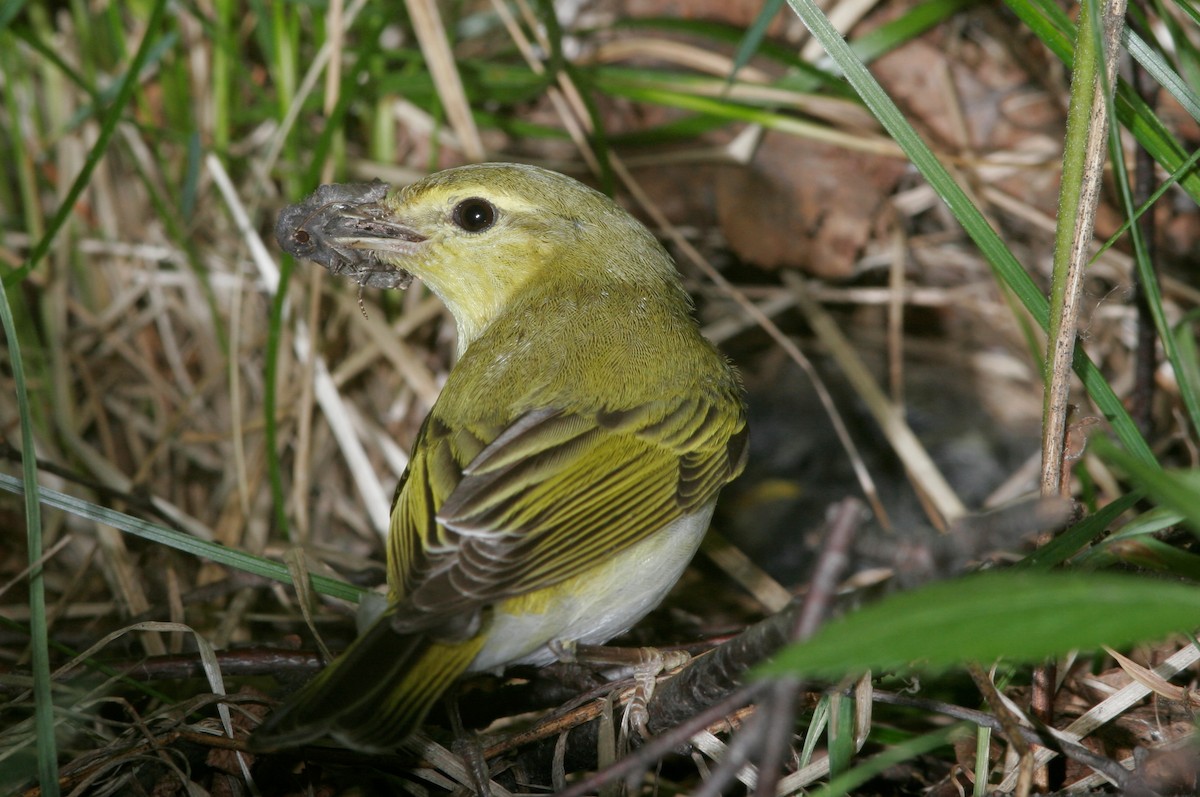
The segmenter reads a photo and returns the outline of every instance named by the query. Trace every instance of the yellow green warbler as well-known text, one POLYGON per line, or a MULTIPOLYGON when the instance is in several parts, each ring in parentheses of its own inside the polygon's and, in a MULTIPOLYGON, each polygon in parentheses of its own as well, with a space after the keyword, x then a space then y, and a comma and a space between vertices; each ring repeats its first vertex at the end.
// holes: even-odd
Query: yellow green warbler
POLYGON ((392 192, 384 184, 327 186, 281 215, 276 233, 284 249, 372 287, 404 287, 418 277, 447 305, 457 323, 459 358, 423 426, 393 502, 388 543, 388 608, 349 649, 265 721, 252 740, 259 749, 286 747, 329 736, 360 750, 392 750, 417 729, 434 702, 462 674, 498 670, 509 664, 549 664, 557 643, 601 644, 630 627, 661 601, 694 555, 708 524, 719 489, 743 470, 747 437, 740 383, 734 369, 700 334, 672 260, 650 232, 607 197, 564 175, 526 165, 480 164, 447 170, 392 192))

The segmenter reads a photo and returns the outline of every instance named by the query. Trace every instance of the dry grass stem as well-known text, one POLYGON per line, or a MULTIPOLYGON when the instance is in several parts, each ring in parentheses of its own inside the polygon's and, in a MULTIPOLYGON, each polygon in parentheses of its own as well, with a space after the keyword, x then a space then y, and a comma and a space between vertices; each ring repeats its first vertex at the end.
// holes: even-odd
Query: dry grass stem
MULTIPOLYGON (((312 350, 306 325, 296 319, 293 323, 293 344, 299 361, 312 361, 317 401, 337 439, 365 504, 373 526, 380 535, 385 535, 388 527, 389 505, 388 495, 371 465, 364 449, 348 420, 352 412, 334 385, 323 359, 312 350)), ((219 160, 214 155, 207 158, 207 166, 252 254, 253 259, 270 292, 277 290, 279 279, 278 269, 256 232, 251 226, 236 192, 219 160)))
MULTIPOLYGON (((1089 735, 1108 722, 1126 712, 1153 691, 1139 681, 1133 681, 1089 710, 1056 735, 1074 743, 1089 735)), ((1169 679, 1200 661, 1200 650, 1192 644, 1181 649, 1151 671, 1155 678, 1169 679)), ((1041 768, 1058 754, 1047 748, 1038 748, 1034 754, 1034 766, 1041 768)), ((1013 789, 1016 784, 1017 773, 1011 771, 998 787, 1001 791, 1013 789)))
POLYGON ((455 61, 437 5, 431 0, 406 0, 406 5, 416 34, 440 98, 444 105, 451 125, 455 132, 468 160, 481 161, 485 159, 485 152, 455 61))

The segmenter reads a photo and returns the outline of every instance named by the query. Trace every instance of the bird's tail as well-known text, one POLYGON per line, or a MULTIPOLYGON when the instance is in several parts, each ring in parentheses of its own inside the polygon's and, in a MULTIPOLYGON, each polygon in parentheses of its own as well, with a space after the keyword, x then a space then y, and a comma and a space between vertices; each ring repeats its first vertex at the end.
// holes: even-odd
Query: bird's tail
POLYGON ((392 612, 387 612, 359 637, 343 654, 270 715, 250 737, 250 748, 264 752, 302 745, 329 735, 348 747, 365 752, 393 751, 410 735, 417 730, 434 703, 467 668, 482 646, 487 634, 480 633, 464 641, 451 643, 437 641, 428 633, 397 633, 392 626, 392 612))

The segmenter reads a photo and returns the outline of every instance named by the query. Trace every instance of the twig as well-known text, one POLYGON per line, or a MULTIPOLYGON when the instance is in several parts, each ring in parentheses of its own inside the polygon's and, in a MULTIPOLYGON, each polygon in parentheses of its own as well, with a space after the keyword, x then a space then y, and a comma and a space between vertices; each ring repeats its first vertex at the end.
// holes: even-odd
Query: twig
MULTIPOLYGON (((815 568, 810 588, 802 604, 794 606, 755 626, 706 656, 698 659, 657 690, 653 700, 672 706, 672 712, 715 700, 712 690, 737 683, 749 667, 770 655, 787 642, 803 641, 816 631, 832 603, 856 531, 864 517, 865 507, 857 500, 850 497, 836 506, 826 541, 815 568)), ((758 769, 755 793, 761 797, 774 794, 794 720, 794 704, 804 682, 795 678, 780 678, 766 686, 767 695, 751 718, 730 743, 726 755, 696 796, 716 795, 735 778, 748 761, 756 760, 758 769)))
MULTIPOLYGON (((255 648, 235 651, 216 651, 214 659, 224 676, 249 676, 278 675, 282 672, 295 673, 298 681, 305 675, 316 674, 324 665, 321 655, 312 651, 301 651, 272 648, 255 648)), ((197 653, 156 656, 113 662, 94 661, 89 664, 108 673, 118 673, 121 677, 141 682, 174 681, 205 677, 205 663, 197 653)), ((9 689, 0 687, 0 693, 20 691, 20 687, 9 689)), ((16 674, 16 670, 4 670, 8 675, 16 674)))
MULTIPOLYGON (((803 642, 813 635, 827 616, 836 594, 837 586, 848 563, 850 550, 857 531, 865 518, 865 507, 856 499, 846 498, 834 510, 829 532, 815 567, 809 588, 791 630, 789 642, 803 642)), ((772 691, 771 698, 750 721, 749 725, 761 729, 762 737, 758 746, 758 779, 755 790, 756 797, 773 797, 781 774, 781 766, 791 738, 796 697, 803 684, 799 678, 784 678, 777 681, 772 691)), ((753 735, 749 726, 741 733, 753 735)))
MULTIPOLYGON (((1128 709, 1151 693, 1150 689, 1141 683, 1135 681, 1128 684, 1086 712, 1059 733, 1072 742, 1077 741, 1128 709)), ((1187 645, 1152 670, 1157 678, 1168 679, 1200 660, 1200 649, 1193 645, 1187 645)), ((1058 753, 1054 749, 1043 748, 1035 752, 1034 761, 1039 766, 1043 766, 1058 753)), ((1001 792, 1012 791, 1017 775, 1011 772, 998 787, 1001 792)))

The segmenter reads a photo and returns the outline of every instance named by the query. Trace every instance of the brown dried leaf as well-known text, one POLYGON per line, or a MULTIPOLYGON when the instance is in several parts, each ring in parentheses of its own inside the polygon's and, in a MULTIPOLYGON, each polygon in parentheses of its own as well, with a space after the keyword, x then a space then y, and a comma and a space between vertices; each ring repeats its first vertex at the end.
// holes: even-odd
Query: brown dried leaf
POLYGON ((907 168, 901 160, 851 151, 827 144, 768 132, 750 168, 723 170, 717 182, 717 209, 720 226, 732 249, 743 259, 765 268, 798 268, 823 278, 844 278, 852 272, 856 258, 870 236, 878 211, 907 168))

